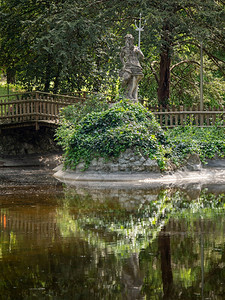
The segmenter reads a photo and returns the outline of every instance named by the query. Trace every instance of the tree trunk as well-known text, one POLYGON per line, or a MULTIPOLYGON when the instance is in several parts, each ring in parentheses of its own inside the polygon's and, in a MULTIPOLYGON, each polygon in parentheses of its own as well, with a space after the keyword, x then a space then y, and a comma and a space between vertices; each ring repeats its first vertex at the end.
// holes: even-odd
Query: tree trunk
POLYGON ((170 76, 171 56, 172 53, 171 49, 172 41, 171 33, 171 29, 169 24, 166 24, 163 29, 162 40, 161 52, 160 57, 160 67, 158 85, 158 103, 164 107, 166 107, 169 101, 168 102, 170 95, 170 76))
POLYGON ((158 94, 158 103, 164 107, 168 104, 168 102, 170 95, 170 70, 171 60, 170 55, 170 51, 167 47, 167 49, 164 49, 160 56, 160 71, 159 75, 158 94))
POLYGON ((55 94, 58 93, 59 87, 59 83, 60 75, 62 68, 61 64, 59 64, 57 69, 57 73, 54 81, 54 90, 53 90, 55 94))
POLYGON ((13 67, 8 67, 6 71, 7 80, 7 84, 14 84, 15 82, 16 71, 15 70, 13 67))

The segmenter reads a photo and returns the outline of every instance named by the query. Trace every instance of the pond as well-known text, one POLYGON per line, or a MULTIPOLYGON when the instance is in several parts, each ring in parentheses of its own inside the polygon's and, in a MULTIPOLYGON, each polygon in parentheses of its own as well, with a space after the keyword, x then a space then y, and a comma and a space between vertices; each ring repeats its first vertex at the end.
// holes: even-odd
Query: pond
POLYGON ((10 168, 0 171, 0 223, 1 227, 0 238, 0 291, 1 299, 143 299, 225 299, 225 185, 211 185, 191 184, 178 187, 171 185, 164 187, 103 187, 99 184, 94 186, 71 186, 62 184, 55 180, 47 170, 10 168))

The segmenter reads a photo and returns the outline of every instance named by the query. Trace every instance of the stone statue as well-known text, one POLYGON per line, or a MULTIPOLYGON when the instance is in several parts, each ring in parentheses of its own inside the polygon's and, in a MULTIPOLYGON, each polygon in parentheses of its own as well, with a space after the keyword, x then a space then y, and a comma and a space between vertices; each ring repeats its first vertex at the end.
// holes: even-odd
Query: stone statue
POLYGON ((141 64, 140 66, 139 59, 144 59, 144 56, 141 50, 136 46, 134 46, 134 39, 132 35, 128 33, 125 37, 125 47, 123 47, 120 56, 120 58, 123 64, 123 68, 120 72, 120 75, 122 83, 122 87, 126 89, 125 95, 127 98, 132 100, 136 102, 138 101, 138 85, 139 81, 143 78, 143 74, 141 64))

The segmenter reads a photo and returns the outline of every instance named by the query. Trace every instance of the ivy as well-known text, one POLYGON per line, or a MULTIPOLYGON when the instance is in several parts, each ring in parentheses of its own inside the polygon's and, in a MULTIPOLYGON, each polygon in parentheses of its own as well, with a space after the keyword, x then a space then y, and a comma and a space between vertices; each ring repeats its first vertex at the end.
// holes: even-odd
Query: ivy
POLYGON ((161 170, 166 170, 169 161, 178 167, 185 163, 189 154, 198 154, 203 163, 208 159, 218 157, 225 158, 225 130, 218 124, 208 128, 200 128, 192 126, 178 127, 164 132, 156 121, 154 115, 139 103, 133 103, 128 100, 123 100, 113 105, 109 106, 105 100, 96 96, 90 98, 82 105, 78 104, 65 108, 61 113, 61 124, 57 131, 56 138, 64 151, 64 163, 66 168, 75 169, 80 162, 84 162, 86 169, 94 158, 102 157, 106 160, 112 159, 117 157, 127 149, 131 149, 136 153, 140 153, 146 158, 156 159, 161 170))
POLYGON ((86 168, 92 159, 100 157, 107 159, 117 157, 128 148, 134 150, 134 152, 140 152, 146 157, 154 158, 160 151, 161 144, 159 143, 164 139, 164 134, 162 130, 152 114, 140 104, 135 104, 127 100, 123 100, 101 111, 97 107, 95 111, 87 113, 84 117, 82 112, 82 116, 80 120, 76 120, 75 125, 71 124, 71 116, 68 118, 65 114, 62 118, 62 124, 57 132, 57 139, 62 146, 65 152, 65 166, 69 168, 73 169, 81 162, 85 162, 86 168))
POLYGON ((217 125, 211 127, 205 128, 200 128, 193 126, 178 127, 171 130, 165 131, 165 136, 169 146, 173 149, 171 157, 174 162, 181 164, 186 158, 188 154, 192 154, 194 153, 199 155, 202 162, 206 162, 206 159, 211 159, 216 157, 225 158, 225 132, 224 128, 220 127, 220 124, 215 124, 217 125))

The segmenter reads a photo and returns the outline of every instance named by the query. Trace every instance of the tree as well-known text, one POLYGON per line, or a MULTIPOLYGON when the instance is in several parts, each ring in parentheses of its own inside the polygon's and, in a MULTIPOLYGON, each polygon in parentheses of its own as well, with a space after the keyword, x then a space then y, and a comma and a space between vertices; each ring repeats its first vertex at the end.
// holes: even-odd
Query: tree
POLYGON ((49 1, 39 0, 6 0, 1 2, 0 19, 0 33, 1 45, 0 64, 2 69, 8 70, 8 78, 17 76, 17 80, 25 84, 27 88, 35 87, 46 91, 67 92, 84 88, 91 90, 99 91, 109 87, 116 86, 119 70, 122 67, 119 60, 119 50, 123 44, 122 39, 128 31, 135 36, 134 23, 141 11, 146 21, 141 47, 146 59, 143 65, 145 76, 140 85, 140 94, 145 98, 155 98, 156 93, 159 105, 175 104, 184 101, 192 103, 197 102, 199 79, 198 73, 199 63, 199 44, 203 40, 206 63, 206 81, 211 83, 207 101, 214 103, 213 95, 216 91, 222 103, 225 97, 223 89, 225 72, 224 61, 224 26, 225 14, 224 1, 204 0, 167 0, 163 1, 155 0, 129 0, 125 1, 113 0, 96 1, 86 0, 53 0, 49 1))
MULTIPOLYGON (((214 40, 219 48, 223 47, 223 37, 224 33, 221 24, 224 24, 224 7, 221 3, 209 0, 205 1, 200 1, 169 0, 167 1, 145 1, 146 5, 146 11, 148 26, 146 26, 147 38, 145 33, 145 44, 154 44, 155 50, 158 54, 159 60, 159 71, 157 73, 152 62, 150 67, 155 77, 158 86, 157 91, 159 105, 166 106, 169 102, 171 87, 171 72, 182 65, 189 66, 194 64, 197 65, 199 61, 185 57, 184 52, 189 52, 189 57, 199 49, 200 41, 204 41, 204 48, 205 52, 217 65, 224 62, 221 58, 211 51, 210 46, 214 40)), ((220 69, 223 67, 219 65, 220 69)))
MULTIPOLYGON (((185 74, 190 78, 190 73, 196 72, 199 63, 198 54, 201 41, 204 41, 204 52, 222 74, 224 73, 224 57, 220 56, 224 48, 224 25, 225 15, 224 2, 211 0, 204 1, 200 0, 195 1, 179 0, 169 0, 161 1, 157 0, 151 1, 147 0, 141 1, 126 1, 126 7, 116 1, 114 8, 114 15, 110 18, 115 21, 114 25, 118 27, 118 22, 128 29, 134 32, 132 25, 141 11, 146 21, 145 29, 142 36, 143 38, 141 46, 146 58, 144 69, 153 74, 155 79, 155 83, 148 83, 149 75, 141 83, 140 94, 147 96, 156 82, 157 89, 158 103, 163 106, 165 106, 170 103, 171 91, 171 75, 175 82, 178 80, 184 84, 183 78, 185 74), (179 78, 174 72, 179 68, 179 78)), ((195 80, 194 84, 197 84, 198 78, 194 75, 195 80)), ((192 85, 191 81, 188 86, 192 85)))
POLYGON ((111 51, 114 49, 111 42, 112 36, 107 30, 109 28, 103 28, 98 17, 99 11, 88 8, 88 1, 81 1, 59 0, 45 2, 41 0, 32 1, 28 0, 21 1, 7 0, 1 7, 0 15, 2 27, 0 31, 2 41, 1 46, 1 50, 0 65, 4 68, 8 69, 8 66, 13 66, 14 73, 17 73, 17 80, 23 83, 28 88, 36 87, 45 91, 53 90, 54 92, 61 91, 71 91, 75 89, 81 89, 88 86, 90 89, 99 90, 106 77, 111 78, 112 69, 110 70, 109 66, 112 59, 111 51), (7 66, 4 65, 7 60, 7 66))
POLYGON ((4 1, 1 1, 0 8, 0 50, 0 63, 1 69, 5 71, 7 76, 7 83, 14 83, 15 81, 16 74, 20 67, 21 66, 25 67, 29 59, 33 55, 30 47, 30 40, 24 38, 23 32, 26 30, 28 24, 24 23, 29 19, 30 20, 34 19, 36 15, 38 15, 45 10, 45 4, 41 1, 25 1, 8 0, 4 1))

